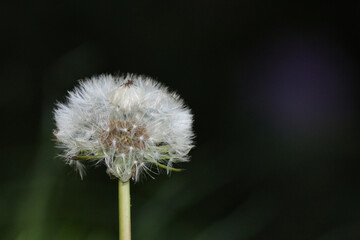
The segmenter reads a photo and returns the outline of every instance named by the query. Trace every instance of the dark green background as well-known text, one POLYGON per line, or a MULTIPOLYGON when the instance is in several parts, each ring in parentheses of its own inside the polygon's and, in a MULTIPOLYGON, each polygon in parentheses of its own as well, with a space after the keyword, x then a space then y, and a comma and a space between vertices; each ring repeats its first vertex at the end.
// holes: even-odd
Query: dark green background
POLYGON ((133 240, 191 239, 198 240, 232 239, 321 240, 360 239, 360 178, 359 65, 360 57, 359 4, 350 5, 343 1, 333 2, 321 1, 86 1, 63 0, 59 1, 9 1, 0 3, 1 52, 0 56, 1 104, 0 223, 0 240, 90 240, 117 239, 117 182, 108 178, 104 167, 88 168, 87 176, 83 180, 59 158, 51 140, 54 126, 52 111, 56 101, 62 101, 79 79, 102 73, 122 73, 131 72, 149 75, 178 92, 192 109, 195 117, 196 148, 190 153, 192 161, 182 166, 188 170, 171 176, 162 175, 131 185, 132 196, 133 240))

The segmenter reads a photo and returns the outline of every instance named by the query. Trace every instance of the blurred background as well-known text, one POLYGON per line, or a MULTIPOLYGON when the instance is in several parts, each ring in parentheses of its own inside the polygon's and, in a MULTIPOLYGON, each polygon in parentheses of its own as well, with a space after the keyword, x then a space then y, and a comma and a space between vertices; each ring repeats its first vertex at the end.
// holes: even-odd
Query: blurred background
POLYGON ((64 1, 14 1, 2 2, 0 7, 1 53, 0 57, 1 103, 0 240, 92 240, 117 239, 118 230, 117 195, 117 182, 108 178, 104 167, 88 168, 87 176, 83 180, 57 156, 58 152, 51 140, 54 127, 53 110, 56 101, 64 101, 67 93, 77 84, 77 80, 101 73, 122 73, 131 72, 149 75, 178 92, 192 109, 195 116, 196 147, 191 153, 192 162, 182 165, 187 171, 169 176, 162 175, 131 185, 133 239, 248 240, 301 240, 306 239, 327 240, 360 239, 360 95, 359 82, 360 46, 359 3, 349 4, 344 1, 217 1, 64 1))

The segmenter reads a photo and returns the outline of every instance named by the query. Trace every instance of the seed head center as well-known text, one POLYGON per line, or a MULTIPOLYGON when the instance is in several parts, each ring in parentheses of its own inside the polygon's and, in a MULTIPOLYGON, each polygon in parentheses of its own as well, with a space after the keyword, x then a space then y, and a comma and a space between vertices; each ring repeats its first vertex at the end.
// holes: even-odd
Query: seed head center
POLYGON ((128 152, 135 149, 144 149, 146 142, 149 138, 146 131, 145 127, 140 125, 129 122, 123 121, 114 121, 110 122, 108 130, 103 132, 101 140, 105 147, 110 148, 114 147, 120 152, 128 152))

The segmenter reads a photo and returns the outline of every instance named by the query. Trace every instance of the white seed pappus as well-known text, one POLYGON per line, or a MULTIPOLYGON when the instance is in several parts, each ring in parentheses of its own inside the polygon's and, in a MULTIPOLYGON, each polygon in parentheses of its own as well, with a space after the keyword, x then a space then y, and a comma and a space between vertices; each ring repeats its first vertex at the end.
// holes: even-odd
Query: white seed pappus
POLYGON ((130 74, 123 76, 103 75, 92 77, 81 82, 74 90, 69 92, 66 103, 58 103, 54 111, 56 126, 55 133, 57 145, 63 151, 62 155, 67 163, 75 167, 82 177, 85 171, 85 164, 91 162, 98 164, 105 164, 108 175, 121 179, 124 183, 132 179, 138 181, 142 173, 146 173, 150 176, 154 173, 158 173, 160 168, 166 169, 168 173, 177 169, 172 167, 174 163, 188 161, 188 154, 193 146, 193 135, 192 126, 193 118, 189 108, 185 106, 183 102, 177 94, 169 92, 165 87, 148 77, 137 75, 130 74))

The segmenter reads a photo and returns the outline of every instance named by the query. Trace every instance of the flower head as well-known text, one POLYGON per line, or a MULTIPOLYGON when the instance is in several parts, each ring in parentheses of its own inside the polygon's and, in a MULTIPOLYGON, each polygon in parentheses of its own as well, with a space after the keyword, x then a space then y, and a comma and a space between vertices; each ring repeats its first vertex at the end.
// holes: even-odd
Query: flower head
POLYGON ((108 174, 125 182, 132 178, 137 181, 142 172, 150 173, 163 167, 167 172, 180 170, 172 167, 173 163, 188 161, 187 154, 193 146, 192 141, 193 136, 192 127, 192 115, 177 94, 171 93, 163 86, 148 77, 129 74, 125 76, 115 77, 111 75, 103 75, 82 81, 79 86, 69 93, 66 104, 59 103, 54 112, 57 129, 54 132, 58 146, 64 150, 63 156, 68 164, 75 166, 82 177, 84 170, 84 163, 92 161, 98 164, 105 163, 108 174))

